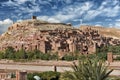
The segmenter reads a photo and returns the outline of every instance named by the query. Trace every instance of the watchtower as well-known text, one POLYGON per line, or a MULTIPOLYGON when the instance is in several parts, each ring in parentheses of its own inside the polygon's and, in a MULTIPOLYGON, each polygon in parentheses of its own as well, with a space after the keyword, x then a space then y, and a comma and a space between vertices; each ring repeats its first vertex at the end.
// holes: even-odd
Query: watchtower
POLYGON ((35 20, 38 18, 36 16, 32 16, 32 19, 35 20))

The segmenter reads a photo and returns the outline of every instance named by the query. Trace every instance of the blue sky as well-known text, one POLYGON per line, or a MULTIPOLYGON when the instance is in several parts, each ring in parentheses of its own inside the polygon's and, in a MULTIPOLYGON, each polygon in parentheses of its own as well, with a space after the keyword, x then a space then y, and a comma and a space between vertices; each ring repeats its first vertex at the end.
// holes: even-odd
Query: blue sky
POLYGON ((22 20, 29 19, 34 15, 38 17, 38 19, 47 21, 52 22, 53 22, 72 23, 74 27, 79 27, 81 22, 86 25, 94 25, 98 26, 100 25, 106 27, 113 27, 120 28, 120 0, 0 0, 0 33, 2 33, 6 31, 9 25, 10 25, 14 22, 22 20))

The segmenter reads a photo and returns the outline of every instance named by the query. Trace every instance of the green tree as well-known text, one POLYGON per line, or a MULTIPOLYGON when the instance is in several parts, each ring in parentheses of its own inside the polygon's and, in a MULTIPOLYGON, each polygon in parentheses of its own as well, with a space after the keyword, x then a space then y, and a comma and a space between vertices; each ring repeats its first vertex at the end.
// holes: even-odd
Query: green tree
POLYGON ((60 75, 60 73, 58 72, 49 71, 47 72, 43 72, 41 75, 42 80, 58 80, 60 75))
POLYGON ((16 58, 19 59, 27 59, 27 54, 25 50, 23 49, 25 48, 22 48, 16 52, 16 58))
POLYGON ((62 60, 73 61, 73 60, 77 60, 77 57, 79 56, 75 56, 72 54, 65 54, 62 58, 62 60))
POLYGON ((108 51, 113 53, 114 54, 120 54, 120 46, 109 46, 108 49, 108 51))
POLYGON ((48 72, 35 73, 28 73, 27 76, 27 80, 35 80, 34 77, 34 76, 38 76, 42 79, 40 80, 59 80, 60 74, 59 72, 47 71, 48 72))
POLYGON ((106 64, 102 63, 104 62, 97 59, 90 59, 87 57, 84 59, 79 61, 79 64, 77 65, 74 63, 73 67, 72 65, 73 71, 73 72, 68 71, 61 76, 61 80, 107 80, 107 79, 109 75, 112 71, 113 70, 109 70, 109 72, 107 66, 104 65, 106 64))
POLYGON ((31 60, 32 58, 33 60, 34 52, 33 51, 28 51, 27 53, 26 51, 27 59, 31 60))
POLYGON ((11 59, 15 58, 15 51, 13 47, 9 46, 8 46, 5 51, 4 56, 4 58, 8 58, 11 59))
POLYGON ((41 52, 37 49, 36 49, 32 52, 34 53, 33 58, 35 59, 39 59, 41 55, 41 52))
POLYGON ((4 53, 0 51, 0 59, 3 59, 4 57, 4 53))

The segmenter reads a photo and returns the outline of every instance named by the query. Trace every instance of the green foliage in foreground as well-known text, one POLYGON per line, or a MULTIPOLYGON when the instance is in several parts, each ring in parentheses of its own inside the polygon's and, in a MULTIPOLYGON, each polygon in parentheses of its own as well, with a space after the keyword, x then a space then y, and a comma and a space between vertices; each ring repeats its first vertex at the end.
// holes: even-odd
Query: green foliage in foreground
POLYGON ((61 73, 57 72, 49 71, 48 72, 36 73, 29 73, 27 76, 27 80, 35 80, 34 77, 34 76, 38 76, 42 79, 40 80, 59 80, 59 78, 61 73))
POLYGON ((40 80, 120 80, 120 78, 114 77, 109 77, 109 74, 114 70, 108 70, 108 68, 109 67, 105 66, 104 62, 98 59, 99 58, 95 59, 97 58, 92 58, 92 59, 88 57, 84 56, 84 58, 80 60, 79 59, 79 64, 75 64, 75 62, 72 67, 73 71, 66 71, 63 73, 48 71, 50 72, 35 73, 29 73, 27 78, 29 79, 27 80, 36 80, 32 77, 37 76, 38 76, 42 79, 40 80))
POLYGON ((70 61, 77 60, 78 56, 77 56, 70 54, 66 54, 60 59, 63 60, 70 61))
MULTIPOLYGON (((61 58, 59 58, 57 53, 43 53, 40 51, 36 49, 32 51, 25 51, 22 47, 20 50, 16 51, 15 52, 14 48, 10 47, 7 47, 5 51, 1 52, 0 53, 0 59, 11 59, 16 61, 23 60, 31 60, 35 59, 48 60, 59 60, 74 61, 72 60, 82 59, 84 55, 80 55, 80 52, 78 51, 73 52, 75 53, 70 53, 66 54, 61 58)), ((96 56, 100 59, 105 60, 107 59, 107 53, 109 52, 113 52, 113 54, 115 54, 120 55, 120 46, 112 46, 108 45, 110 46, 105 46, 98 48, 97 47, 97 52, 94 54, 90 54, 88 55, 90 59, 91 58, 96 56)), ((120 60, 120 57, 117 57, 116 60, 120 60)))
POLYGON ((109 70, 109 72, 107 66, 104 65, 106 64, 102 63, 104 62, 97 59, 90 59, 87 57, 83 58, 85 59, 80 60, 78 65, 77 65, 74 63, 73 67, 72 65, 73 71, 72 72, 68 71, 63 74, 62 75, 60 80, 107 80, 109 75, 112 71, 113 70, 109 70))
MULTIPOLYGON (((66 54, 61 58, 59 58, 57 53, 42 53, 41 51, 37 50, 30 51, 26 51, 23 49, 16 51, 13 49, 15 48, 9 47, 3 52, 0 52, 0 59, 11 59, 17 61, 21 61, 19 60, 24 61, 36 59, 34 60, 38 59, 45 60, 62 60, 71 61, 84 58, 84 55, 81 55, 77 53, 70 53, 66 54)), ((91 58, 92 58, 96 56, 100 59, 106 60, 107 58, 107 54, 105 53, 99 53, 95 54, 92 54, 88 55, 90 59, 91 58)))
POLYGON ((0 52, 0 59, 6 59, 19 60, 19 59, 24 60, 22 59, 27 60, 39 59, 44 60, 57 60, 58 58, 58 57, 57 53, 53 53, 51 54, 47 53, 45 54, 40 51, 35 49, 36 50, 30 51, 26 51, 22 48, 21 50, 15 51, 14 48, 10 47, 8 47, 4 52, 0 52))
MULTIPOLYGON (((120 55, 120 45, 113 46, 109 45, 108 46, 104 46, 99 48, 97 48, 97 52, 96 53, 100 59, 102 59, 106 60, 107 58, 107 54, 108 52, 112 52, 114 56, 115 55, 120 55)), ((120 60, 120 56, 119 56, 114 60, 120 60)))
POLYGON ((97 48, 97 53, 103 53, 112 52, 114 54, 120 55, 120 45, 113 46, 109 45, 108 46, 104 46, 99 48, 97 48))
POLYGON ((77 60, 78 56, 72 54, 72 53, 64 55, 62 58, 59 58, 57 53, 43 53, 40 51, 36 49, 32 51, 25 51, 23 48, 17 51, 13 50, 15 49, 11 47, 7 47, 7 48, 4 52, 0 52, 0 59, 11 59, 17 61, 24 61, 36 59, 34 60, 38 59, 45 60, 65 60, 70 61, 77 60))
MULTIPOLYGON (((69 53, 65 55, 61 58, 59 58, 57 53, 47 53, 45 54, 40 51, 36 49, 32 51, 25 51, 23 48, 17 51, 13 50, 15 49, 11 47, 7 47, 7 48, 4 52, 0 52, 0 59, 11 59, 16 61, 23 60, 31 60, 35 59, 48 60, 60 60, 58 59, 63 60, 71 61, 76 60, 77 60, 77 59, 82 57, 82 54, 81 56, 77 50, 73 55, 73 53, 69 53)), ((102 59, 105 59, 106 61, 106 54, 102 53, 98 53, 97 55, 102 59)), ((95 54, 89 56, 93 56, 94 58, 95 54)), ((100 48, 99 51, 101 50, 100 48)))

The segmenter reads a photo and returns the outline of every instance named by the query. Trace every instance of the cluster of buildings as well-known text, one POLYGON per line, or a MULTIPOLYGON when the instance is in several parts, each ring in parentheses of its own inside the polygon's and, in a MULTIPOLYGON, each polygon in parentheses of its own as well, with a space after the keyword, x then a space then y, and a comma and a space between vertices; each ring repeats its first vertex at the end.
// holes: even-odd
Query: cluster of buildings
POLYGON ((27 72, 25 71, 18 71, 14 72, 14 75, 12 72, 8 72, 4 70, 0 70, 0 80, 27 80, 27 72), (14 76, 14 77, 13 78, 13 76, 14 76))
POLYGON ((24 48, 27 52, 27 50, 31 51, 35 49, 37 49, 44 53, 55 52, 57 52, 60 56, 65 54, 66 53, 73 53, 77 51, 82 54, 88 54, 95 53, 97 47, 101 47, 109 45, 120 45, 120 40, 118 39, 114 39, 110 37, 105 37, 100 34, 98 30, 92 29, 90 28, 92 27, 86 27, 86 29, 85 30, 81 30, 79 29, 73 28, 71 24, 53 23, 43 22, 36 19, 36 17, 33 17, 33 20, 31 20, 20 22, 14 24, 10 27, 9 27, 7 32, 1 35, 0 40, 0 50, 5 50, 8 46, 12 46, 16 51, 22 48, 24 48))

